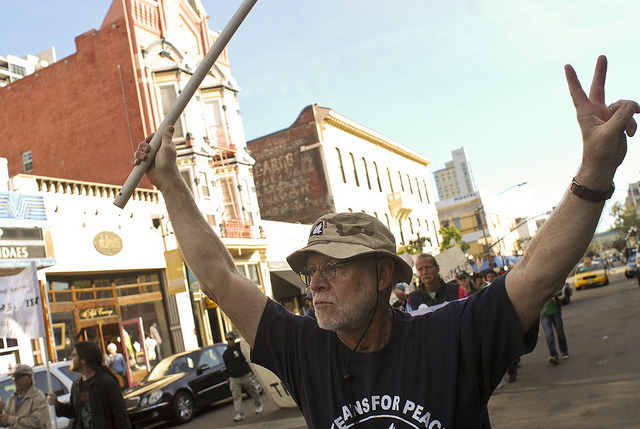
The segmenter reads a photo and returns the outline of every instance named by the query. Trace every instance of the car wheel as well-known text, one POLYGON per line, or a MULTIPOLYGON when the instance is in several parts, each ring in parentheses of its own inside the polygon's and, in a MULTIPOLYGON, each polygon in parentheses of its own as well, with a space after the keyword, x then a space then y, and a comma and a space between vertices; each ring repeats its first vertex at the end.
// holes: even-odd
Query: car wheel
POLYGON ((173 402, 173 407, 174 417, 176 421, 180 424, 189 422, 193 418, 194 414, 194 404, 192 396, 186 392, 178 392, 175 396, 173 402))

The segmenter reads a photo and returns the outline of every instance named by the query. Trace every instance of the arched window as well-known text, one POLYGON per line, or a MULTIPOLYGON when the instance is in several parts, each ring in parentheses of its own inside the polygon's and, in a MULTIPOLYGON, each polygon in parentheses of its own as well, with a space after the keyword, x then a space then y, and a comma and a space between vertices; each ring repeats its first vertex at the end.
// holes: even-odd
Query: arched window
POLYGON ((344 183, 347 183, 342 160, 340 149, 336 148, 337 155, 339 166, 341 172, 342 178, 344 183))
POLYGON ((384 192, 382 190, 381 181, 379 175, 377 164, 374 161, 373 163, 375 170, 377 181, 377 182, 379 189, 380 192, 384 192))
POLYGON ((352 153, 349 153, 350 156, 352 161, 354 178, 355 180, 356 186, 360 186, 358 177, 356 164, 355 159, 352 153))
POLYGON ((367 163, 364 157, 362 157, 363 165, 364 165, 365 175, 367 182, 368 188, 371 189, 371 185, 369 176, 368 172, 368 168, 367 163))

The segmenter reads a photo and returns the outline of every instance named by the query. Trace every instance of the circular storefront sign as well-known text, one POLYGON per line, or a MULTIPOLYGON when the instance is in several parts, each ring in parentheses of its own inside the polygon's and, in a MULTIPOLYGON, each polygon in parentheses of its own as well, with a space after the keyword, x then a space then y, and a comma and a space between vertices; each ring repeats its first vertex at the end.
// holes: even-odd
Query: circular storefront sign
POLYGON ((116 234, 112 232, 108 231, 104 231, 99 233, 94 237, 93 242, 94 246, 98 252, 102 254, 107 256, 111 256, 115 255, 121 251, 123 247, 123 243, 121 238, 116 234))

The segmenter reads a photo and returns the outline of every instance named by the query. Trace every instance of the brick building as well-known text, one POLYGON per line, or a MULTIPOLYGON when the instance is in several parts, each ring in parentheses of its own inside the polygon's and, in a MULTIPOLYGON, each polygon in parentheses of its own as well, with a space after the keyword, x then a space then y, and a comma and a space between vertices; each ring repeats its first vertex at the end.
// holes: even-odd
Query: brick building
MULTIPOLYGON (((79 195, 104 200, 113 196, 104 190, 121 186, 131 171, 130 161, 139 141, 155 130, 219 34, 208 27, 208 15, 198 0, 114 0, 99 29, 87 31, 76 38, 77 52, 0 88, 0 125, 4 133, 4 143, 0 147, 0 156, 8 159, 9 179, 25 173, 43 183, 74 183, 54 189, 78 189, 79 195)), ((246 152, 246 144, 237 98, 238 86, 231 74, 226 49, 207 76, 177 122, 174 138, 178 151, 179 168, 206 219, 233 255, 239 269, 271 296, 268 266, 265 257, 267 243, 260 230, 260 216, 251 173, 252 160, 246 152)), ((161 287, 175 351, 221 340, 230 327, 228 321, 213 302, 202 297, 195 278, 188 276, 186 292, 169 293, 165 283, 161 287), (190 328, 194 323, 199 334, 196 342, 190 328), (181 334, 180 326, 187 327, 181 334)), ((47 288, 62 275, 57 267, 64 267, 65 284, 72 285, 82 280, 92 288, 96 287, 83 265, 60 260, 46 270, 47 288)), ((176 242, 166 213, 148 211, 144 222, 149 230, 161 236, 162 251, 175 249, 176 242)), ((128 206, 112 216, 140 217, 128 206)), ((152 185, 144 178, 139 187, 151 191, 152 185)), ((64 248, 63 237, 57 244, 54 236, 54 250, 64 248)), ((102 217, 108 209, 93 210, 102 217)), ((165 209, 160 200, 158 211, 165 209)), ((42 188, 38 192, 54 191, 42 188)))
POLYGON ((437 213, 435 207, 435 194, 428 169, 430 159, 404 146, 329 109, 314 104, 304 108, 294 123, 286 129, 249 141, 247 145, 255 162, 254 175, 262 219, 286 222, 312 223, 320 216, 329 212, 362 211, 377 217, 394 233, 398 245, 405 245, 420 239, 423 251, 436 253, 439 245, 437 213))

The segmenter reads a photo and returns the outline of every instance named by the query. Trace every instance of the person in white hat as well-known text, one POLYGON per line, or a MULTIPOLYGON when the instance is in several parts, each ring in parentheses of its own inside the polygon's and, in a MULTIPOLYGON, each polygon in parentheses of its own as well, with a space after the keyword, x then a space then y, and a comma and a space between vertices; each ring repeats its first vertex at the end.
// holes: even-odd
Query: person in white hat
MULTIPOLYGON (((621 100, 607 107, 604 101, 606 58, 599 57, 589 96, 584 93, 573 69, 567 65, 565 72, 583 136, 583 160, 569 191, 531 243, 521 262, 487 288, 468 298, 450 302, 434 312, 416 317, 392 309, 388 300, 396 283, 410 281, 413 268, 396 255, 395 240, 390 231, 374 217, 361 213, 341 213, 324 215, 313 225, 307 246, 286 258, 312 292, 317 320, 294 315, 268 298, 250 280, 236 269, 233 258, 202 216, 178 168, 171 126, 164 132, 161 145, 147 172, 147 177, 162 192, 180 248, 205 293, 217 302, 253 349, 252 361, 268 368, 278 375, 300 408, 309 428, 384 427, 433 427, 447 428, 490 427, 487 404, 491 395, 512 362, 535 347, 539 314, 545 301, 564 285, 565 279, 588 246, 607 198, 613 194, 612 178, 626 151, 626 138, 637 131, 633 115, 640 112, 637 102, 621 100)), ((150 135, 135 154, 134 165, 143 162, 150 151, 150 135)))
POLYGON ((35 387, 33 383, 33 371, 30 366, 23 364, 18 364, 13 373, 13 381, 16 389, 10 396, 5 405, 0 398, 0 410, 2 410, 0 417, 0 425, 12 429, 34 428, 41 429, 47 429, 51 428, 51 423, 46 400, 45 394, 35 387))

